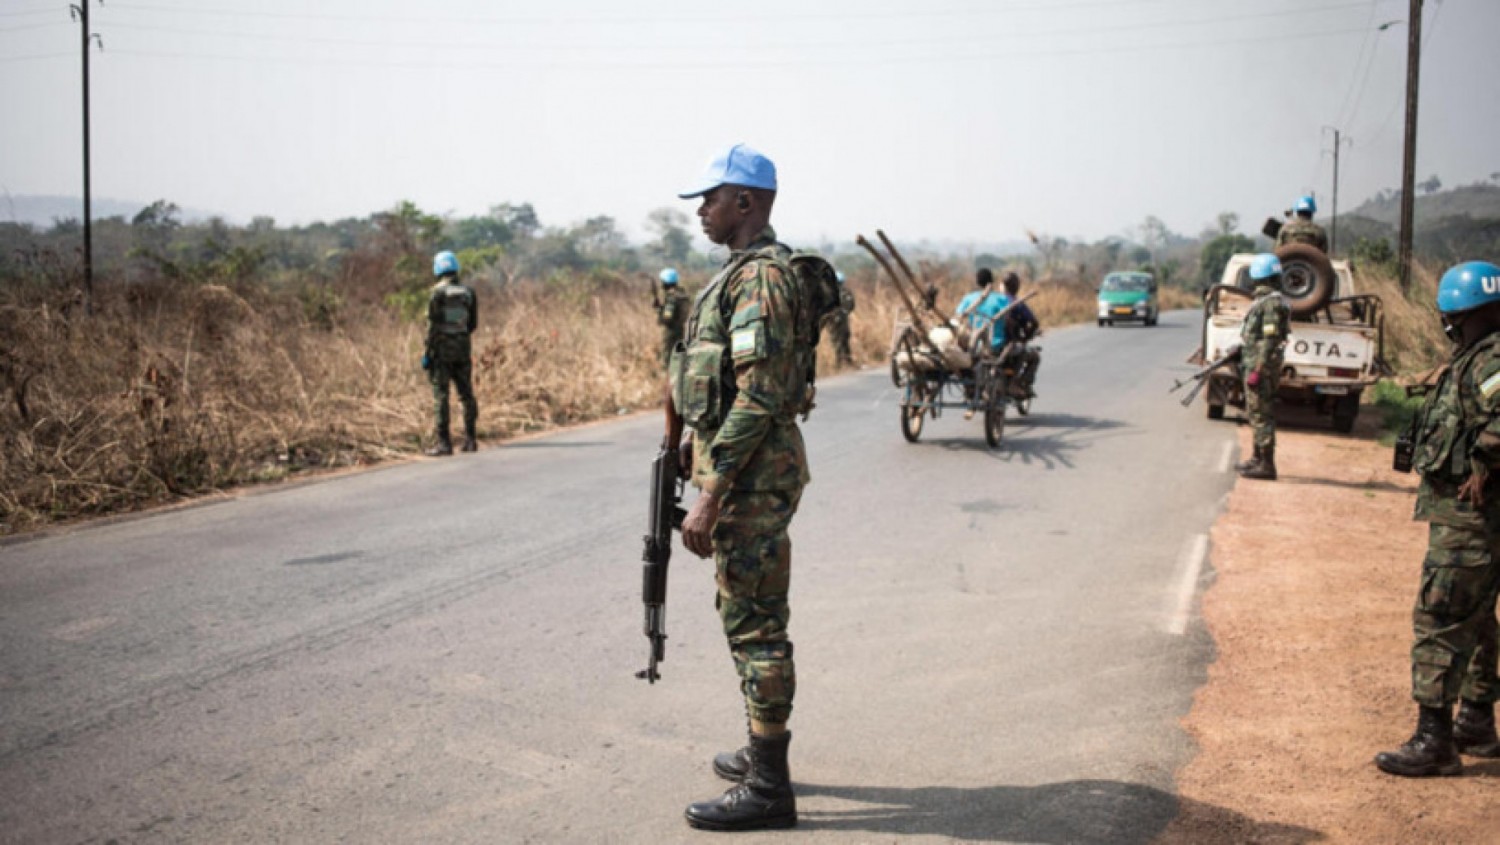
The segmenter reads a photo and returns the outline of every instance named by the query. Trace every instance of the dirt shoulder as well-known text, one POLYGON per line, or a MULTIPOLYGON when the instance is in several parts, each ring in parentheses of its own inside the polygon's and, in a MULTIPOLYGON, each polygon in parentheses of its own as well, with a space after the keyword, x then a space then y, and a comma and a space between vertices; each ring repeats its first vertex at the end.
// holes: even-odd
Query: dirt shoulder
MULTIPOLYGON (((1217 576, 1203 601, 1203 614, 1218 654, 1184 724, 1201 751, 1179 774, 1182 812, 1158 841, 1166 843, 1247 842, 1494 843, 1500 832, 1500 761, 1466 757, 1463 777, 1411 781, 1382 774, 1370 763, 1374 753, 1402 744, 1414 727, 1415 707, 1409 696, 1410 611, 1425 545, 1425 526, 1410 520, 1417 478, 1390 470, 1390 448, 1377 445, 1372 429, 1344 438, 1311 428, 1278 433, 1279 483, 1238 482, 1212 535, 1211 561, 1217 576)), ((1249 430, 1241 429, 1241 451, 1250 451, 1249 430)))

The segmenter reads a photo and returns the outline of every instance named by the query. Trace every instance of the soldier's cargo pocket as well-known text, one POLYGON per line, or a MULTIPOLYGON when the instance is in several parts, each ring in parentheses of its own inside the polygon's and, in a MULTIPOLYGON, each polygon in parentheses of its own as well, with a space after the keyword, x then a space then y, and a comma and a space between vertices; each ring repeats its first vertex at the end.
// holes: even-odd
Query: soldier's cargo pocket
POLYGON ((715 428, 722 422, 721 393, 722 369, 725 349, 722 344, 699 341, 680 353, 680 374, 674 386, 674 403, 688 426, 696 428, 715 428))

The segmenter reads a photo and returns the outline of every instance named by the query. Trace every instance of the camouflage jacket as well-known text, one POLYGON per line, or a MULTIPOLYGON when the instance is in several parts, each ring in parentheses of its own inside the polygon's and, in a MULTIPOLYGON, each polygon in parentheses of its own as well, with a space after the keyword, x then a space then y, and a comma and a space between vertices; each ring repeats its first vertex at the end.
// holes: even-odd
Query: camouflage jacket
POLYGON ((468 338, 477 329, 477 298, 473 290, 453 276, 440 279, 431 289, 427 311, 427 344, 429 351, 440 350, 462 351, 466 355, 468 338))
POLYGON ((1283 358, 1284 348, 1289 335, 1289 308, 1283 296, 1271 286, 1262 285, 1255 288, 1255 299, 1245 318, 1241 328, 1241 366, 1246 371, 1269 369, 1279 371, 1283 358))
POLYGON ((840 311, 846 316, 855 310, 856 302, 853 292, 846 286, 841 284, 839 288, 840 306, 840 311))
POLYGON ((669 367, 674 405, 694 436, 693 483, 710 494, 738 491, 770 491, 800 489, 810 480, 803 440, 792 409, 806 383, 796 367, 794 297, 793 281, 784 261, 791 253, 776 242, 774 231, 768 227, 744 250, 733 252, 722 270, 697 296, 687 325, 686 345, 674 353, 669 367))
POLYGON ((1421 476, 1414 517, 1419 520, 1455 527, 1479 529, 1500 524, 1500 498, 1492 484, 1486 486, 1486 505, 1479 509, 1457 498, 1457 489, 1475 469, 1485 473, 1500 466, 1500 331, 1488 336, 1458 352, 1427 396, 1414 424, 1415 445, 1413 467, 1421 476))
POLYGON ((687 297, 678 286, 674 285, 666 288, 663 299, 657 313, 657 318, 659 325, 680 334, 687 316, 687 297))
POLYGON ((1311 220, 1295 217, 1281 227, 1278 233, 1276 243, 1278 247, 1288 244, 1306 244, 1311 245, 1326 253, 1328 249, 1328 239, 1324 228, 1311 220))

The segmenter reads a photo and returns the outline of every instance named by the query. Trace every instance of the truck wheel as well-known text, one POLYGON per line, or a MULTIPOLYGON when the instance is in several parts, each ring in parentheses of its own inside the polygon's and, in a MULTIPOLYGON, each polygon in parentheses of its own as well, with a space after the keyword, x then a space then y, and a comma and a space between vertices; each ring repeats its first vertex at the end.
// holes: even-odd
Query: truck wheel
POLYGON ((1211 403, 1207 405, 1207 418, 1211 420, 1220 420, 1224 418, 1225 406, 1221 404, 1213 404, 1211 403))
POLYGON ((1336 400, 1333 411, 1333 429, 1340 433, 1349 433, 1353 431, 1360 407, 1360 395, 1357 391, 1348 395, 1340 397, 1336 400))
POLYGON ((1098 327, 1104 327, 1106 323, 1107 322, 1103 319, 1099 319, 1098 322, 1098 327))
POLYGON ((1336 277, 1329 257, 1316 247, 1306 244, 1288 244, 1276 249, 1275 253, 1282 265, 1283 292, 1289 302, 1292 315, 1298 317, 1310 314, 1324 307, 1336 291, 1336 277))

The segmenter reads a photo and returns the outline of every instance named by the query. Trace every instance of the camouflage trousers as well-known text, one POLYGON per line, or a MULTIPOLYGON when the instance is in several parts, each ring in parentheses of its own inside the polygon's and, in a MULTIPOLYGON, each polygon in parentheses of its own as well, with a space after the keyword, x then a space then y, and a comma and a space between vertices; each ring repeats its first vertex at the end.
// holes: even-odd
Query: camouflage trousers
POLYGON ((437 357, 433 360, 429 375, 434 401, 434 409, 437 432, 446 435, 450 430, 450 412, 449 408, 450 382, 456 387, 463 410, 463 421, 466 433, 472 432, 477 421, 478 409, 472 386, 472 360, 466 355, 461 357, 437 357))
POLYGON ((681 341, 683 332, 680 327, 663 327, 661 331, 660 358, 664 368, 669 367, 672 352, 681 341))
POLYGON ((784 724, 790 716, 795 689, 793 647, 787 636, 791 550, 788 528, 800 500, 800 490, 764 492, 731 492, 725 497, 713 534, 717 589, 716 604, 741 685, 749 718, 766 723, 784 724))
POLYGON ((840 363, 853 363, 850 345, 851 338, 847 313, 840 311, 829 318, 827 325, 830 339, 836 356, 836 360, 840 363))
POLYGON ((1275 405, 1279 379, 1276 374, 1269 377, 1263 377, 1258 385, 1252 388, 1247 381, 1244 386, 1247 419, 1252 429, 1254 446, 1260 449, 1275 448, 1275 405))
POLYGON ((1413 698, 1422 706, 1439 707, 1451 705, 1457 697, 1482 704, 1500 699, 1500 683, 1497 679, 1497 593, 1500 589, 1500 536, 1486 530, 1429 525, 1429 543, 1413 613, 1414 643, 1412 650, 1413 698))

